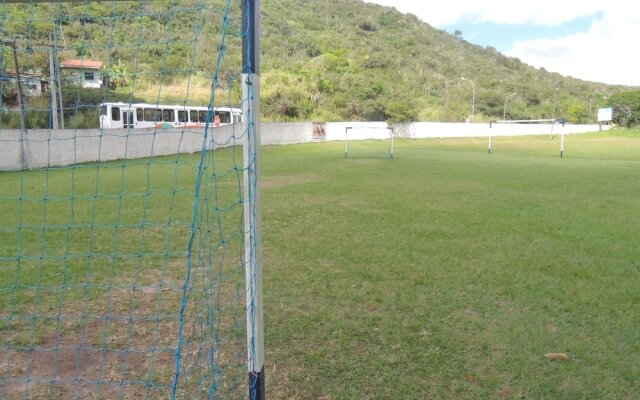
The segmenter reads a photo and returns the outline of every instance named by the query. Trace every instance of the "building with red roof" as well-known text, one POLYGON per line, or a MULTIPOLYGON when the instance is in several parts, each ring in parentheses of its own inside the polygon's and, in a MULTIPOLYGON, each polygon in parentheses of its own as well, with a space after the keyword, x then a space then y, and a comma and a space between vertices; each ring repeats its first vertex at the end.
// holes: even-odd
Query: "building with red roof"
POLYGON ((66 78, 77 83, 83 87, 88 88, 100 88, 103 84, 102 69, 103 63, 99 61, 85 60, 79 60, 75 59, 73 60, 68 60, 60 62, 60 66, 66 78))

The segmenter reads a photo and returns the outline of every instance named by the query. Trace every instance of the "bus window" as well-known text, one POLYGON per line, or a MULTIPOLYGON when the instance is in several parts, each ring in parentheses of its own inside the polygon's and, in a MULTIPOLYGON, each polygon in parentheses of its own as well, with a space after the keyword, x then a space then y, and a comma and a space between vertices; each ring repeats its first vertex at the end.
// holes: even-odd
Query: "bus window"
POLYGON ((143 121, 143 109, 141 108, 137 108, 136 111, 136 120, 139 121, 143 121))
POLYGON ((170 109, 163 109, 162 112, 162 120, 165 122, 175 122, 175 115, 174 110, 170 109))
POLYGON ((207 111, 199 111, 199 119, 201 123, 203 123, 207 121, 207 111))
POLYGON ((106 116, 107 114, 107 105, 101 105, 100 111, 100 115, 102 116, 106 116))
POLYGON ((184 122, 188 122, 187 113, 186 111, 178 111, 178 121, 184 123, 184 122))
POLYGON ((231 123, 231 113, 229 112, 218 112, 220 113, 216 113, 220 118, 220 123, 225 124, 231 123))
POLYGON ((113 121, 120 121, 120 108, 118 107, 112 107, 112 111, 111 112, 113 121))
POLYGON ((144 111, 144 120, 153 122, 160 121, 161 119, 161 115, 158 111, 157 109, 145 108, 144 111))
POLYGON ((198 112, 194 110, 191 110, 190 113, 190 121, 196 123, 198 122, 198 112))

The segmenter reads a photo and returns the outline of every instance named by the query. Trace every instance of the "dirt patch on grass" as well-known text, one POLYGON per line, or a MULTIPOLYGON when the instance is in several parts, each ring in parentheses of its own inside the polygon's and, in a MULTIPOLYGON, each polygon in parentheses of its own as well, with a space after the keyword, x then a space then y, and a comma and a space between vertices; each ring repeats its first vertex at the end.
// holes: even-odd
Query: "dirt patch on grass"
MULTIPOLYGON (((174 260, 163 272, 154 268, 138 271, 135 279, 125 276, 111 280, 112 287, 96 284, 85 291, 69 291, 64 293, 65 301, 63 307, 39 307, 3 320, 0 332, 0 399, 50 398, 55 399, 110 399, 114 398, 137 399, 147 398, 160 399, 169 397, 175 373, 175 353, 178 348, 180 319, 184 321, 182 330, 179 389, 180 398, 204 398, 210 389, 222 397, 245 390, 246 368, 243 303, 242 280, 237 278, 237 266, 217 265, 220 274, 213 277, 211 267, 193 265, 188 292, 190 297, 181 315, 180 311, 183 292, 184 260, 174 260)), ((50 301, 56 304, 55 294, 50 301)))

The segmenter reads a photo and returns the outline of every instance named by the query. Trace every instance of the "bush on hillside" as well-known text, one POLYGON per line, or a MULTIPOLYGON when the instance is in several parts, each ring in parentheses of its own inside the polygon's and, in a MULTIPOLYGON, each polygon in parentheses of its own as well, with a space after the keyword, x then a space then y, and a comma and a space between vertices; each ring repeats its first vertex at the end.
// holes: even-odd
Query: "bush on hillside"
POLYGON ((613 122, 617 124, 629 127, 631 126, 640 125, 640 90, 628 91, 612 95, 609 99, 608 103, 613 109, 613 122))

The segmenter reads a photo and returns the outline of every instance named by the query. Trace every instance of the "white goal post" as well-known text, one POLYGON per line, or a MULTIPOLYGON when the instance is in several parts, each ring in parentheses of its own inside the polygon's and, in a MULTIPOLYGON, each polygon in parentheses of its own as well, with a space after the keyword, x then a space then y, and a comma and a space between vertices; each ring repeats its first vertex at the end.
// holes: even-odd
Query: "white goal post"
POLYGON ((394 157, 394 140, 395 132, 393 126, 388 126, 384 127, 380 126, 347 126, 345 129, 345 143, 344 154, 345 158, 348 158, 349 140, 349 130, 368 130, 383 129, 387 130, 390 137, 390 143, 389 154, 391 159, 395 158, 394 157))
MULTIPOLYGON (((497 125, 518 125, 522 126, 531 125, 549 125, 551 139, 554 139, 554 125, 561 124, 563 128, 566 122, 562 119, 533 119, 531 120, 500 120, 490 121, 490 132, 488 142, 488 153, 491 154, 493 150, 492 148, 493 136, 498 136, 493 134, 493 128, 497 125)), ((560 157, 563 158, 564 148, 564 129, 561 130, 560 151, 560 157)), ((538 129, 533 129, 529 134, 535 134, 534 131, 538 129)))

